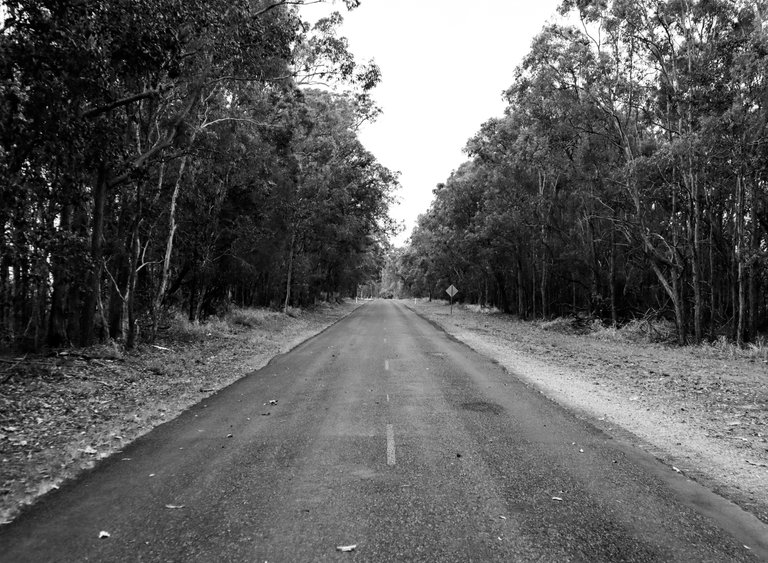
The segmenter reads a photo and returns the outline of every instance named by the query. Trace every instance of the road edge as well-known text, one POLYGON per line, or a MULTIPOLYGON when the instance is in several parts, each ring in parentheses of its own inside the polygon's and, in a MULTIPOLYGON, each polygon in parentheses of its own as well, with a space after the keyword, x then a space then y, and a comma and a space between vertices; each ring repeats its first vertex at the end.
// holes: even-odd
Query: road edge
POLYGON ((541 395, 567 412, 601 432, 614 442, 618 448, 672 489, 684 504, 693 508, 701 514, 714 521, 723 529, 743 543, 759 559, 768 561, 768 524, 740 503, 738 498, 726 493, 724 494, 715 489, 727 489, 716 477, 702 471, 694 475, 675 470, 675 455, 616 422, 601 421, 596 415, 588 410, 565 403, 559 395, 544 388, 504 364, 497 358, 463 340, 438 321, 430 318, 403 300, 401 304, 420 318, 443 333, 450 339, 461 344, 497 365, 525 386, 541 395))
MULTIPOLYGON (((49 480, 33 482, 34 490, 30 490, 26 496, 11 503, 0 512, 0 529, 14 522, 22 515, 33 509, 41 500, 98 468, 126 448, 159 427, 175 420, 186 412, 207 399, 267 366, 277 358, 289 353, 307 342, 323 333, 365 306, 367 302, 355 303, 356 306, 315 332, 308 331, 304 334, 291 341, 288 348, 273 354, 235 379, 207 389, 205 393, 200 393, 173 413, 170 417, 156 419, 125 441, 117 444, 109 450, 104 450, 98 458, 93 460, 87 465, 80 465, 81 460, 73 459, 61 474, 49 480)), ((243 345, 239 342, 233 345, 243 345)))

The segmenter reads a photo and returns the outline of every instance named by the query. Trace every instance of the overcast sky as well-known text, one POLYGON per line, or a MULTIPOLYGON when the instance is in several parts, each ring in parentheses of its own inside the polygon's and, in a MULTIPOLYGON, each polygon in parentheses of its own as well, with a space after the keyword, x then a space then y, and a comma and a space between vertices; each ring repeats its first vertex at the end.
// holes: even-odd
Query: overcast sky
MULTIPOLYGON (((405 222, 406 230, 394 242, 400 246, 409 237, 418 215, 428 210, 434 186, 443 181, 467 158, 462 150, 468 140, 488 118, 502 115, 505 105, 500 95, 512 84, 515 68, 527 53, 533 38, 546 22, 555 19, 559 0, 362 0, 361 6, 348 13, 340 1, 334 8, 342 12, 345 20, 341 33, 349 39, 350 49, 361 62, 373 58, 382 70, 382 81, 372 95, 384 112, 374 124, 365 126, 360 135, 362 142, 387 167, 401 173, 400 203, 392 211, 392 217, 405 222)), ((326 7, 307 6, 302 9, 302 18, 312 22, 323 15, 326 7)))

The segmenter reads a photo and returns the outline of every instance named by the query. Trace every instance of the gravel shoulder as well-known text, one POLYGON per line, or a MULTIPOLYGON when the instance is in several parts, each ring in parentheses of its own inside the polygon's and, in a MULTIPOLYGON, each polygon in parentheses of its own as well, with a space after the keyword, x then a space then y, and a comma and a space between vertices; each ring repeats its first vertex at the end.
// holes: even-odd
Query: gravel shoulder
POLYGON ((234 311, 222 320, 193 325, 175 318, 154 345, 142 345, 128 354, 112 346, 64 350, 44 356, 0 357, 0 524, 10 522, 23 507, 99 460, 119 451, 130 442, 243 376, 264 366, 276 355, 287 352, 350 313, 357 307, 353 302, 339 305, 322 305, 311 311, 295 311, 290 315, 265 310, 247 309, 234 311))
POLYGON ((553 400, 584 417, 610 435, 633 443, 651 453, 672 470, 681 472, 752 513, 768 524, 768 358, 764 349, 742 354, 730 347, 705 345, 682 348, 650 343, 630 342, 617 331, 606 330, 575 334, 540 323, 521 322, 507 315, 485 313, 454 305, 452 315, 444 301, 404 300, 405 304, 477 351, 495 360, 512 374, 528 383, 553 400))

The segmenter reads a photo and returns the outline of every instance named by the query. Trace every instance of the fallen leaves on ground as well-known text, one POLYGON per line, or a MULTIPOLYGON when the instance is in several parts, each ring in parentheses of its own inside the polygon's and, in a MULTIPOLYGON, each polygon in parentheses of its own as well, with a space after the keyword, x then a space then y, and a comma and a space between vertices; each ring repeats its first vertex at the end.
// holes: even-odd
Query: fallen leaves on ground
POLYGON ((495 359, 565 404, 590 413, 598 398, 613 407, 608 418, 605 411, 593 415, 607 426, 621 426, 633 433, 641 433, 632 423, 652 417, 657 426, 644 425, 642 438, 666 451, 665 457, 684 473, 697 479, 712 478, 711 486, 768 522, 768 473, 760 464, 768 464, 768 350, 757 347, 740 351, 722 342, 684 347, 627 338, 614 329, 607 329, 601 325, 577 327, 568 319, 539 323, 521 321, 509 315, 480 313, 454 305, 452 316, 446 303, 409 300, 402 303, 444 327, 449 333, 495 359))
POLYGON ((0 522, 11 521, 22 505, 55 487, 57 483, 92 465, 163 422, 173 418, 200 399, 200 393, 214 392, 265 364, 272 357, 289 349, 328 326, 354 309, 353 303, 332 307, 324 306, 294 318, 270 312, 259 325, 230 327, 226 330, 206 331, 203 324, 198 332, 166 335, 164 340, 154 345, 144 345, 129 354, 107 345, 81 350, 64 350, 57 354, 13 360, 0 388, 0 522))

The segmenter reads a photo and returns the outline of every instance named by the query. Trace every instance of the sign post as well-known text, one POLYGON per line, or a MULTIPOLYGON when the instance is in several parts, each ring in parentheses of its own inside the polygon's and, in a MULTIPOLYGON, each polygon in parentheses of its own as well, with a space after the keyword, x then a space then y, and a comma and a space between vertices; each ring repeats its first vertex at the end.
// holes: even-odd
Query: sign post
POLYGON ((452 305, 453 297, 457 294, 459 290, 452 284, 449 288, 446 289, 446 292, 449 294, 450 298, 450 313, 452 316, 452 305))

